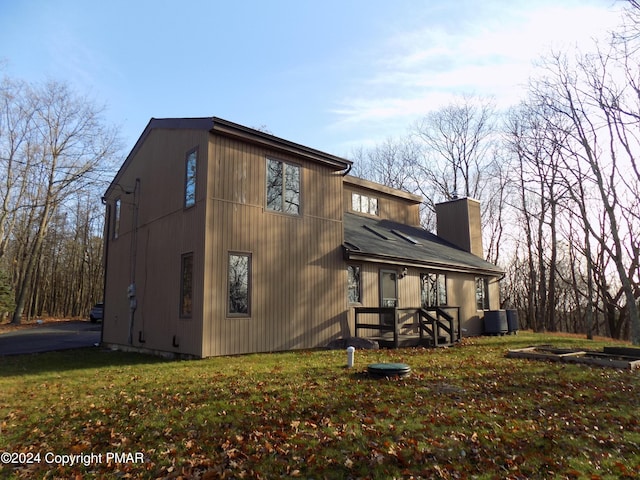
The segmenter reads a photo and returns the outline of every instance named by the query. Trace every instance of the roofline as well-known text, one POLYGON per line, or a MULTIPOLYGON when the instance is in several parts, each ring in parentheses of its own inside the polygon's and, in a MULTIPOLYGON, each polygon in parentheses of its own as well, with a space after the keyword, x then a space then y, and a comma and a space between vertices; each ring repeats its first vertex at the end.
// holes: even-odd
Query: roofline
POLYGON ((421 196, 407 192, 406 191, 390 187, 382 184, 357 177, 349 175, 345 175, 343 182, 348 184, 353 185, 373 191, 380 192, 405 199, 417 204, 422 203, 423 199, 421 196))
POLYGON ((116 183, 121 174, 142 146, 153 129, 202 130, 233 137, 282 152, 293 154, 324 165, 336 171, 348 169, 353 163, 349 160, 289 141, 282 138, 217 117, 198 117, 194 118, 151 118, 105 192, 105 197, 116 183))
POLYGON ((353 164, 351 161, 325 152, 277 137, 268 133, 257 130, 223 119, 217 117, 213 117, 213 123, 212 132, 234 137, 274 149, 304 157, 312 161, 323 164, 335 170, 344 170, 353 164))
POLYGON ((114 186, 118 184, 119 177, 129 164, 131 160, 138 152, 153 129, 183 129, 210 130, 213 126, 213 118, 170 118, 158 119, 152 117, 147 124, 111 182, 106 190, 103 198, 107 196, 114 186))
POLYGON ((343 251, 345 260, 390 264, 405 267, 412 267, 467 273, 474 273, 492 276, 501 276, 505 271, 497 267, 494 269, 486 269, 478 267, 456 265, 445 262, 422 262, 412 259, 390 255, 380 254, 374 254, 354 251, 343 245, 343 251))

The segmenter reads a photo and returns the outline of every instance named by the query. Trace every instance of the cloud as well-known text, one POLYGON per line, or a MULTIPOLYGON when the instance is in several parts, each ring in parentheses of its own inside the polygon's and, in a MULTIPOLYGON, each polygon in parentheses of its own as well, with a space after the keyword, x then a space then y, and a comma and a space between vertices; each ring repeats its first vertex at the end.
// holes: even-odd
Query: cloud
MULTIPOLYGON (((493 97, 499 108, 516 104, 524 96, 526 85, 533 72, 533 61, 553 49, 563 49, 589 46, 593 37, 605 38, 608 31, 619 22, 619 11, 612 10, 608 4, 583 4, 549 5, 533 3, 533 5, 514 3, 512 9, 502 4, 501 9, 478 10, 474 18, 441 24, 428 24, 420 28, 399 31, 380 42, 363 56, 367 59, 361 65, 364 71, 352 85, 353 89, 337 101, 331 112, 335 118, 334 129, 347 129, 380 123, 403 124, 407 128, 416 119, 450 102, 455 95, 464 93, 493 97)), ((454 8, 448 15, 457 15, 454 8)))

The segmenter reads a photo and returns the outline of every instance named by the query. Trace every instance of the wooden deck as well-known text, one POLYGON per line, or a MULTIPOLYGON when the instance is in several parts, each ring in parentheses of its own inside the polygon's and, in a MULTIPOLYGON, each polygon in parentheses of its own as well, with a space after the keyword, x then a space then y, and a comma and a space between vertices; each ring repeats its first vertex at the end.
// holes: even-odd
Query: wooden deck
POLYGON ((459 318, 459 307, 407 308, 383 307, 355 307, 355 336, 369 339, 377 342, 381 348, 396 348, 420 346, 435 347, 450 346, 461 340, 461 334, 459 318), (362 322, 362 317, 366 317, 370 322, 362 322))
POLYGON ((399 334, 396 342, 392 333, 388 332, 380 335, 365 336, 368 340, 376 341, 381 348, 402 348, 422 346, 427 347, 443 347, 452 345, 446 337, 440 337, 439 341, 434 345, 433 341, 429 338, 425 337, 421 338, 418 334, 399 334))

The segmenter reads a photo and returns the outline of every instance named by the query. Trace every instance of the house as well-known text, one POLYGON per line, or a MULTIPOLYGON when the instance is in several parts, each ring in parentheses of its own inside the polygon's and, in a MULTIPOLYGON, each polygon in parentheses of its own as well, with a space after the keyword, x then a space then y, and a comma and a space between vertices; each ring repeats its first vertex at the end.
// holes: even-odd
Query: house
MULTIPOLYGON (((438 205, 438 237, 419 227, 419 196, 347 175, 352 163, 347 160, 215 117, 180 119, 151 119, 104 195, 107 212, 105 226, 105 275, 103 343, 110 346, 197 357, 310 348, 326 345, 329 341, 354 335, 358 308, 441 306, 454 306, 462 329, 469 335, 482 333, 482 311, 499 306, 498 280, 502 270, 483 260, 478 202, 467 198, 438 205)), ((389 310, 381 310, 378 317, 383 321, 389 310)))

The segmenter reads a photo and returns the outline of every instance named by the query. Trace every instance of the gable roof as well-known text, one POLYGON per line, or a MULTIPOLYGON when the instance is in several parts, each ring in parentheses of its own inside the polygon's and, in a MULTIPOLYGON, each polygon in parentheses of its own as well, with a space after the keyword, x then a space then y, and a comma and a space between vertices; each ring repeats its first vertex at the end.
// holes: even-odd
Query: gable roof
POLYGON ((504 273, 501 268, 453 245, 424 229, 392 221, 366 217, 347 212, 344 213, 344 239, 343 250, 345 259, 367 261, 439 270, 467 272, 496 276, 504 273))
POLYGON ((117 183, 117 179, 136 154, 152 131, 157 129, 174 130, 201 130, 231 137, 268 148, 276 151, 293 154, 322 165, 335 171, 346 170, 351 167, 352 161, 277 137, 268 133, 257 130, 217 117, 200 117, 198 118, 151 118, 117 173, 107 191, 117 183))

